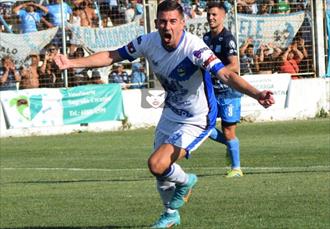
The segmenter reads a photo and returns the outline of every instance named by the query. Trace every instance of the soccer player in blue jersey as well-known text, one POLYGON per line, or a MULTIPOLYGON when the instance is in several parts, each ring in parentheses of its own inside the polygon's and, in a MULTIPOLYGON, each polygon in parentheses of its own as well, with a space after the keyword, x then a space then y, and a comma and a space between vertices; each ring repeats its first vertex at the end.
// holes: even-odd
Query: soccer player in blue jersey
MULTIPOLYGON (((227 171, 226 177, 230 178, 233 177, 241 177, 243 174, 240 165, 240 151, 239 142, 235 132, 237 124, 240 120, 241 108, 241 93, 229 86, 225 84, 220 80, 214 77, 213 80, 213 86, 218 105, 218 115, 221 119, 221 123, 222 131, 215 128, 211 131, 210 138, 227 146, 227 156, 229 156, 231 166, 231 170, 227 171)), ((224 4, 219 2, 212 2, 208 4, 207 13, 207 19, 210 27, 210 31, 203 35, 203 40, 227 68, 239 74, 239 65, 237 51, 236 39, 228 29, 224 27, 224 23, 226 15, 226 9, 224 4)))
POLYGON ((193 150, 197 149, 208 136, 215 125, 217 109, 216 101, 213 91, 210 73, 215 75, 224 82, 257 100, 263 106, 267 108, 273 104, 274 100, 270 91, 259 91, 232 71, 228 70, 201 39, 185 31, 185 21, 181 5, 174 0, 164 0, 158 6, 156 23, 157 31, 138 37, 128 44, 116 50, 100 52, 84 58, 74 59, 68 59, 64 56, 59 54, 55 60, 60 69, 88 67, 100 67, 109 65, 126 59, 131 61, 142 56, 146 58, 167 94, 162 115, 155 131, 154 150, 148 160, 148 166, 151 173, 156 177, 158 189, 165 209, 162 215, 151 227, 156 228, 166 228, 180 224, 180 217, 179 210, 189 198, 192 189, 197 182, 197 176, 193 174, 187 174, 176 161, 185 157, 189 158, 193 150))

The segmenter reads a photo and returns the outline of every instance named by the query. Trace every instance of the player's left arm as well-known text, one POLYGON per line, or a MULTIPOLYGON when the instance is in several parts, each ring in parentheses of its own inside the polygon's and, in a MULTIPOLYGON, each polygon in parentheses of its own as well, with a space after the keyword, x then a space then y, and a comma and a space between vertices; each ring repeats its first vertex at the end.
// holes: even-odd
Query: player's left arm
POLYGON ((228 85, 232 87, 238 91, 247 95, 257 100, 263 107, 267 108, 273 104, 275 103, 275 101, 273 97, 273 92, 268 90, 260 91, 234 72, 225 67, 224 67, 217 71, 216 77, 223 82, 228 85))

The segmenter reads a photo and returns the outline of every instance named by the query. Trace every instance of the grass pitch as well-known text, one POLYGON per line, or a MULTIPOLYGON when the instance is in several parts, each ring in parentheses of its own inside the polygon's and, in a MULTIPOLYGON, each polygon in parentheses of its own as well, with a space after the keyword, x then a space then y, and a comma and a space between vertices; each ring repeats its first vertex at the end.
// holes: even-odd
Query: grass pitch
MULTIPOLYGON (((0 157, 0 228, 146 228, 158 218, 162 210, 154 179, 148 172, 146 163, 148 156, 152 150, 153 136, 153 129, 119 132, 95 133, 83 133, 59 136, 12 138, 0 139, 1 152, 0 157)), ((322 229, 330 228, 330 119, 318 119, 316 120, 254 123, 241 123, 237 130, 241 145, 241 163, 246 176, 236 179, 226 179, 223 175, 226 170, 225 163, 225 147, 208 139, 197 151, 192 152, 192 159, 180 161, 185 171, 198 173, 199 181, 194 190, 191 201, 181 209, 182 225, 176 228, 197 228, 204 229, 233 228, 250 229, 262 228, 269 229, 290 228, 322 229)))

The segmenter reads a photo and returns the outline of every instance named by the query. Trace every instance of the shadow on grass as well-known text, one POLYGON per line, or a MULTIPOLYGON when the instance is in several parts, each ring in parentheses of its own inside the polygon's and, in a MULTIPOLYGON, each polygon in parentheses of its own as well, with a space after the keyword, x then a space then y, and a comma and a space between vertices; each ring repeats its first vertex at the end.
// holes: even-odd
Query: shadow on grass
MULTIPOLYGON (((142 177, 134 179, 111 179, 99 180, 95 179, 77 180, 48 180, 26 181, 21 181, 5 182, 1 182, 0 184, 4 185, 7 184, 58 184, 79 183, 85 183, 106 182, 113 183, 126 182, 138 182, 154 180, 154 178, 150 176, 151 177, 142 177)), ((305 173, 313 173, 326 172, 330 172, 330 170, 328 169, 316 169, 314 170, 290 170, 266 171, 243 171, 245 176, 246 175, 251 175, 272 174, 284 174, 305 173)), ((222 171, 217 172, 219 173, 209 173, 197 174, 198 177, 208 177, 221 176, 225 176, 224 172, 222 171)))

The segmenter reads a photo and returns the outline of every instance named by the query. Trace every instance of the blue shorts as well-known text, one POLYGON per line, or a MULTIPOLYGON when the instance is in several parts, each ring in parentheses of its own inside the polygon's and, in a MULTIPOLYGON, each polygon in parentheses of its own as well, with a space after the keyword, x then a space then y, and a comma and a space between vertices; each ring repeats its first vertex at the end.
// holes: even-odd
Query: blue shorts
POLYGON ((240 121, 241 113, 241 97, 225 98, 220 94, 217 95, 218 111, 218 115, 216 116, 221 118, 222 123, 227 124, 225 123, 232 124, 237 123, 240 121))

